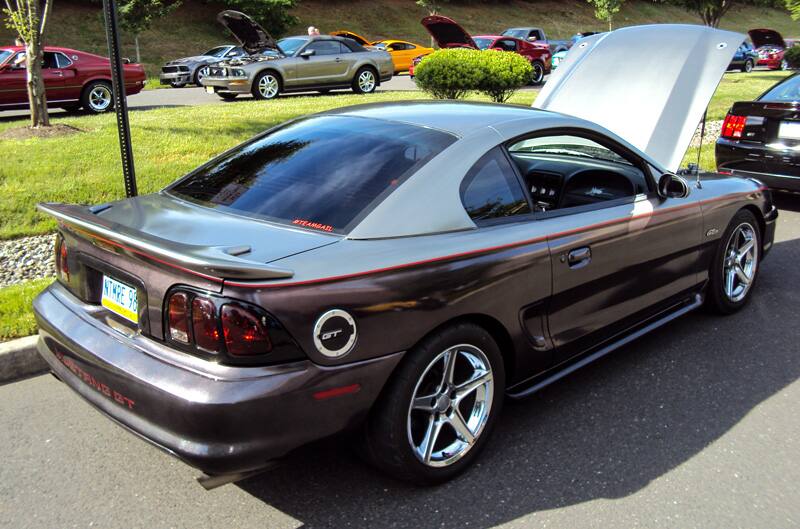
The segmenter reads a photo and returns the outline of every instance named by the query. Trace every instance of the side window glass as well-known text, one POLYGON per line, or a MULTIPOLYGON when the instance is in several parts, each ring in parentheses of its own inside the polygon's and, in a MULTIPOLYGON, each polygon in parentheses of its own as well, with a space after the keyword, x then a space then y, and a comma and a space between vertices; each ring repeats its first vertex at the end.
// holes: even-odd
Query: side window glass
POLYGON ((511 165, 499 146, 484 155, 467 174, 461 186, 462 202, 467 212, 474 221, 494 219, 530 213, 530 208, 518 179, 511 165))
POLYGON ((63 54, 61 53, 57 53, 56 56, 57 67, 60 68, 65 68, 71 65, 72 61, 63 54))
POLYGON ((49 69, 58 68, 56 61, 56 54, 52 52, 44 52, 43 57, 42 69, 49 69))
POLYGON ((328 40, 323 40, 314 42, 309 45, 309 49, 313 49, 316 55, 332 55, 339 54, 341 49, 340 43, 338 41, 328 40))
POLYGON ((338 42, 340 49, 339 53, 351 53, 352 50, 351 50, 344 44, 340 42, 338 42))

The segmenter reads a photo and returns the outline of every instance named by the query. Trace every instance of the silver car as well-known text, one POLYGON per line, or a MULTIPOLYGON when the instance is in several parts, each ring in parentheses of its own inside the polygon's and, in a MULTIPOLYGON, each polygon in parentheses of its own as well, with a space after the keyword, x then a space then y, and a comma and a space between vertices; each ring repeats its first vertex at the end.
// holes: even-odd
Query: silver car
POLYGON ((368 50, 351 39, 326 35, 288 37, 276 42, 263 28, 245 14, 234 11, 223 11, 217 18, 241 43, 248 56, 222 61, 209 67, 202 83, 210 93, 215 93, 224 99, 233 99, 242 94, 250 94, 257 99, 273 99, 283 92, 312 91, 327 92, 333 89, 351 89, 358 93, 372 93, 381 82, 389 80, 393 73, 393 65, 390 54, 386 51, 368 50))
POLYGON ((248 54, 242 47, 231 45, 221 45, 213 48, 199 55, 177 59, 167 62, 162 68, 159 78, 161 84, 179 88, 191 84, 200 85, 205 73, 205 69, 208 65, 220 62, 218 61, 244 57, 248 54))

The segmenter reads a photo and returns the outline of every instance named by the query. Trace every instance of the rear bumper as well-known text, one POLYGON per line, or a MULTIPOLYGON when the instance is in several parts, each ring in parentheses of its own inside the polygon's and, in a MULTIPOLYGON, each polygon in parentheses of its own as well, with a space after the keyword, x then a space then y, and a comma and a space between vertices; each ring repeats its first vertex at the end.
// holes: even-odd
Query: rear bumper
POLYGON ((794 192, 800 192, 800 153, 769 148, 761 144, 750 144, 722 139, 718 139, 715 151, 718 171, 729 171, 738 176, 757 179, 772 189, 794 192))
POLYGON ((304 444, 360 424, 402 355, 395 354, 368 361, 330 368, 319 366, 309 361, 266 367, 230 367, 207 362, 176 351, 139 334, 127 336, 92 317, 90 313, 103 308, 83 304, 57 283, 35 298, 34 309, 40 330, 39 352, 59 379, 103 413, 136 434, 208 474, 222 474, 254 470, 304 444), (354 385, 359 385, 358 391, 326 399, 317 392, 354 385))

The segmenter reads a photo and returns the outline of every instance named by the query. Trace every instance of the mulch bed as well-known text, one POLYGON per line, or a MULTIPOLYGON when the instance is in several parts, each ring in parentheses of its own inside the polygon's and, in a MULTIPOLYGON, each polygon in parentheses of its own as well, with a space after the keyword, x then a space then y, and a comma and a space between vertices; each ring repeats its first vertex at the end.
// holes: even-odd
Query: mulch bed
POLYGON ((0 134, 0 140, 24 140, 32 138, 47 138, 64 136, 84 132, 80 129, 64 124, 55 124, 47 127, 32 128, 28 126, 11 128, 1 133, 0 134))

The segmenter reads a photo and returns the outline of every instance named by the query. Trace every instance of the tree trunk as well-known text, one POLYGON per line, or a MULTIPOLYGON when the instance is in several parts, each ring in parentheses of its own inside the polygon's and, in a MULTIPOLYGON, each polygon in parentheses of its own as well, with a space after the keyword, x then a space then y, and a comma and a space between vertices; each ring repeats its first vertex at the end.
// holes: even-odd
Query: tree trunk
POLYGON ((138 33, 134 35, 135 53, 136 59, 136 63, 141 64, 140 48, 139 43, 138 33))
POLYGON ((612 31, 612 19, 611 15, 609 15, 608 20, 608 28, 609 32, 612 31))
MULTIPOLYGON (((41 36, 38 31, 35 31, 26 46, 27 89, 31 116, 31 126, 34 127, 50 126, 47 109, 46 94, 42 74, 43 50, 41 43, 41 36)), ((36 2, 31 2, 31 11, 38 9, 35 6, 36 2)), ((34 15, 38 17, 38 13, 34 15)))

